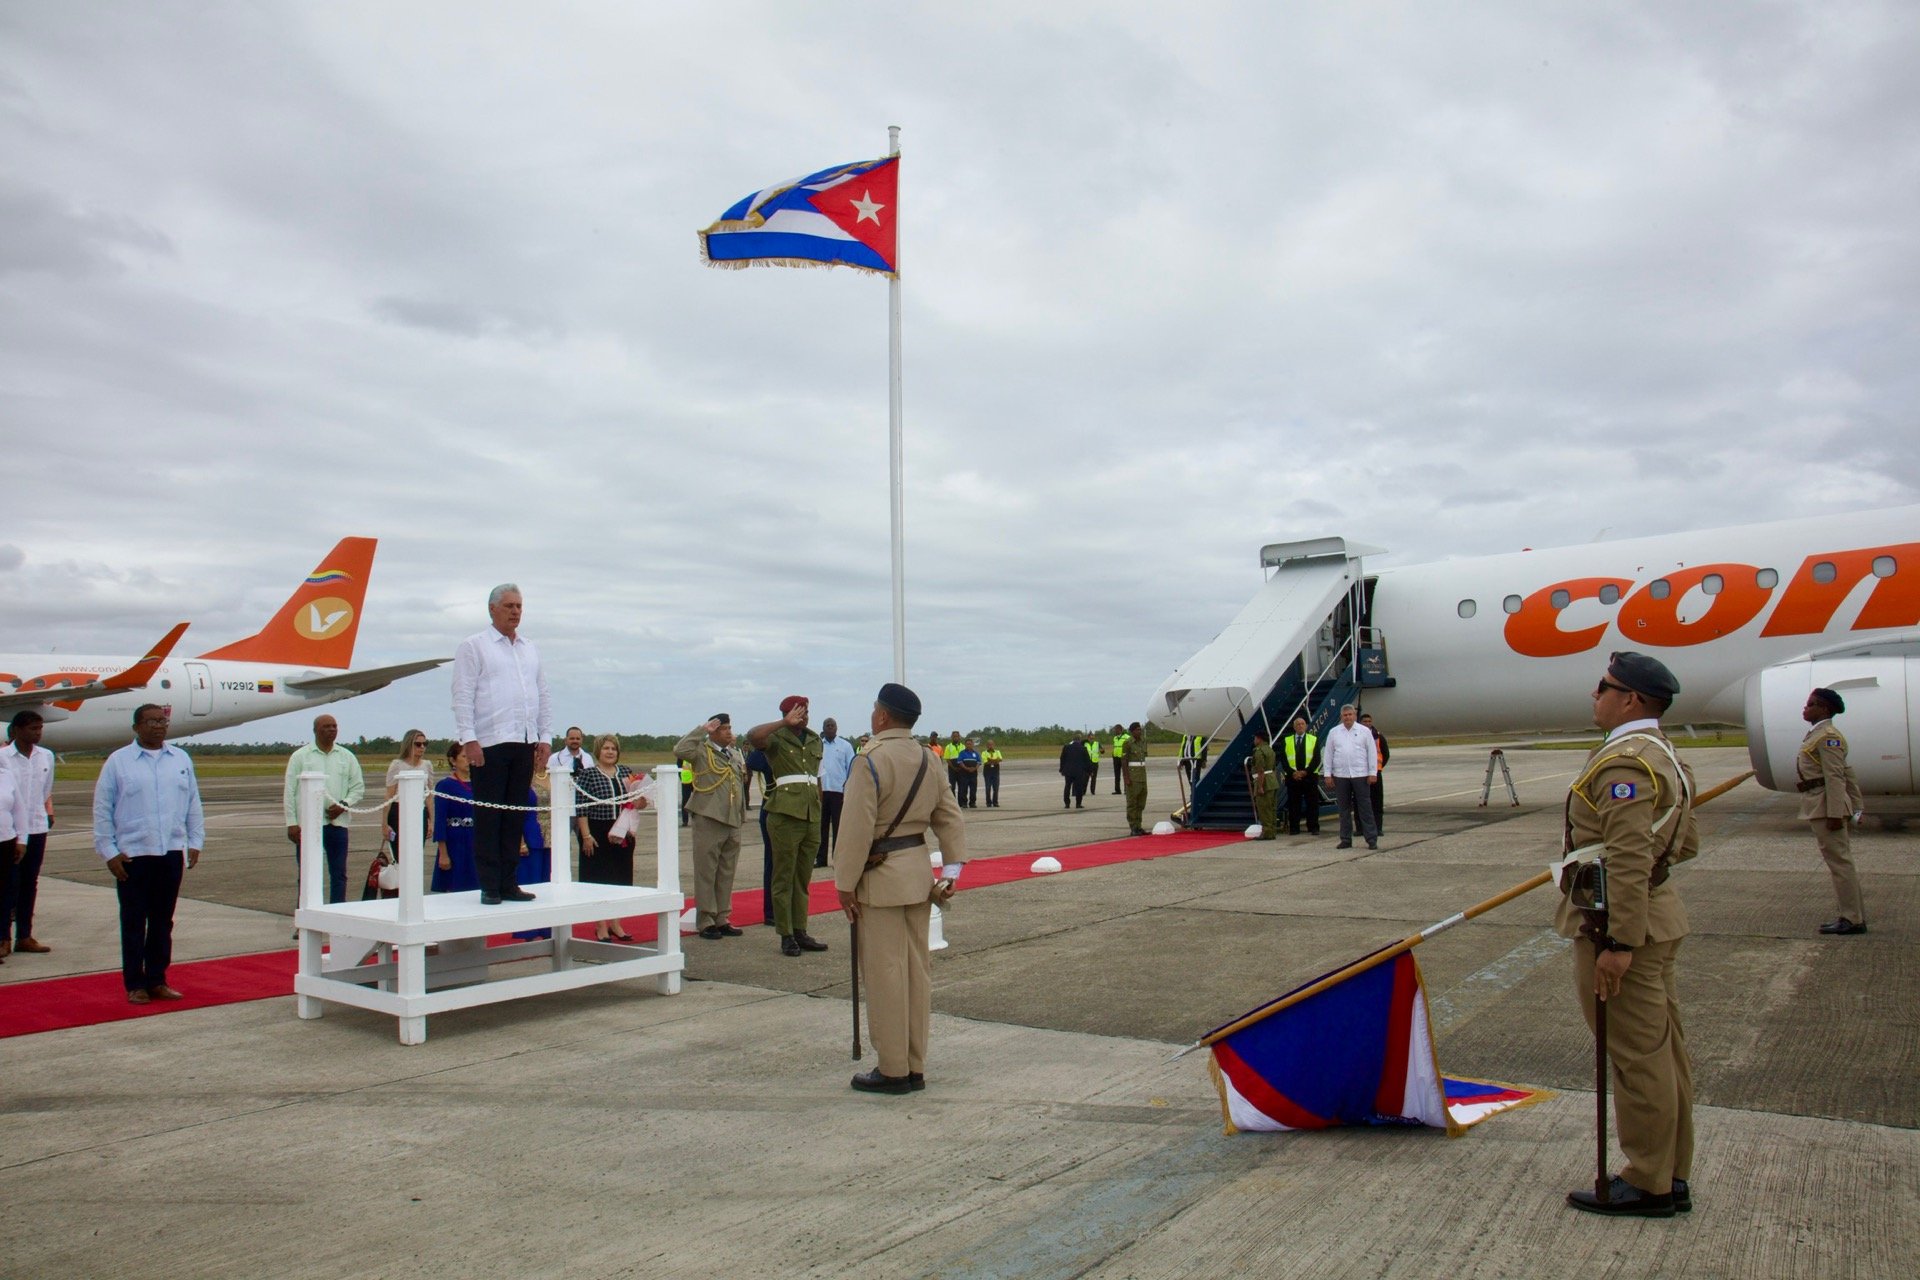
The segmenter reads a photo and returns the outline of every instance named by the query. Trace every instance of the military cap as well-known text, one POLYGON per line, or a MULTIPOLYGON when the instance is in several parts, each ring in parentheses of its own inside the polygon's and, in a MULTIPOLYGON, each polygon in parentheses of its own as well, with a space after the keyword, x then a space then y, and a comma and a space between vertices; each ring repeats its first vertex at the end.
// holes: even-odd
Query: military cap
POLYGON ((804 705, 809 705, 809 699, 802 695, 790 695, 779 702, 779 710, 783 716, 797 706, 804 705))
POLYGON ((1810 696, 1823 702, 1829 709, 1832 714, 1841 714, 1845 712, 1844 700, 1838 692, 1829 688, 1817 687, 1812 690, 1810 696))
POLYGON ((725 712, 719 712, 710 717, 711 720, 723 726, 730 725, 730 715, 725 712))
POLYGON ((1607 674, 1617 683, 1648 698, 1671 701, 1680 692, 1680 685, 1672 673, 1663 663, 1647 655, 1632 651, 1619 651, 1612 654, 1607 674))
POLYGON ((876 699, 879 704, 910 719, 917 719, 923 710, 920 698, 910 689, 900 683, 888 682, 881 687, 876 699))

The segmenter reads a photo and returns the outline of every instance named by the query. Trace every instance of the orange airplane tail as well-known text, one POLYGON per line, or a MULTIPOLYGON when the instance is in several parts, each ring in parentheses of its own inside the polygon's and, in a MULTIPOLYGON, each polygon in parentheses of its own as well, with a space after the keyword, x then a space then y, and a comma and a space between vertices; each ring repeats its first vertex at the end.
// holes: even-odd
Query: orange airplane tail
POLYGON ((350 668, 364 598, 378 540, 351 536, 340 541, 297 588, 267 624, 255 635, 201 655, 206 658, 344 669, 350 668))

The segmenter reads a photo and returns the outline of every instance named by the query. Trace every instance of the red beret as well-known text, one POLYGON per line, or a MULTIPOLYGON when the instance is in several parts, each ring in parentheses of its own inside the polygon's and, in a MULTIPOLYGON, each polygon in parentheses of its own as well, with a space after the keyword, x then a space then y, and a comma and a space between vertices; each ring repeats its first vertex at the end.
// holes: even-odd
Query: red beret
POLYGON ((795 706, 810 705, 807 697, 800 695, 790 695, 782 700, 779 705, 779 710, 783 716, 791 711, 795 706))

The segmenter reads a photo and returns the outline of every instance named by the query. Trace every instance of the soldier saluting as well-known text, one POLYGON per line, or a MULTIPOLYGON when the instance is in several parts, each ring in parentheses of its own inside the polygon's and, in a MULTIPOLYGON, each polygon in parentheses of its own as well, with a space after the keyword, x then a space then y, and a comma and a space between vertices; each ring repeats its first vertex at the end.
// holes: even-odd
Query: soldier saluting
POLYGON ((1801 795, 1799 817, 1808 821, 1821 855, 1830 872, 1837 903, 1837 919, 1818 927, 1820 934, 1848 935, 1866 932, 1863 899, 1850 851, 1850 823, 1863 802, 1856 776, 1849 763, 1847 742, 1831 720, 1846 710, 1841 695, 1829 688, 1816 688, 1809 694, 1802 717, 1811 726, 1796 757, 1797 788, 1801 795))
POLYGON ((1688 1181, 1693 1153, 1690 1060, 1679 1015, 1676 990, 1676 956, 1688 929, 1684 905, 1668 877, 1672 864, 1694 856, 1699 842, 1692 808, 1693 782, 1658 722, 1680 689, 1677 680, 1661 662, 1637 652, 1617 652, 1593 693, 1594 723, 1608 733, 1571 786, 1566 805, 1565 850, 1569 858, 1598 858, 1563 869, 1556 929, 1574 942, 1576 993, 1590 1029, 1598 1022, 1596 1000, 1605 1002, 1606 1045, 1614 1091, 1615 1130, 1628 1166, 1605 1189, 1569 1193, 1572 1207, 1597 1214, 1666 1217, 1692 1209, 1688 1181))
POLYGON ((936 773, 934 756, 915 741, 911 731, 921 712, 920 698, 902 684, 888 683, 881 687, 870 718, 873 737, 849 774, 834 865, 839 901, 857 935, 872 1041, 880 1059, 876 1068, 851 1078, 854 1090, 900 1095, 923 1087, 931 1008, 928 933, 932 905, 950 899, 965 856, 965 821, 956 799, 936 773), (944 863, 942 877, 933 876, 925 832, 930 826, 938 835, 944 863))

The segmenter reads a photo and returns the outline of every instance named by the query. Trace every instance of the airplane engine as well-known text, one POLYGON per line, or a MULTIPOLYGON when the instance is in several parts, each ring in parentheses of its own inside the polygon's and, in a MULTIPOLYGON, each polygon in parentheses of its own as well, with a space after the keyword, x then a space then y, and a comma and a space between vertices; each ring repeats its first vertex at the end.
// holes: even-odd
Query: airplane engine
POLYGON ((1813 658, 1779 664, 1756 672, 1745 684, 1745 717, 1751 761, 1758 781, 1769 789, 1793 793, 1797 779, 1796 756, 1807 729, 1801 715, 1808 693, 1815 687, 1831 688, 1843 696, 1848 708, 1835 722, 1848 741, 1850 762, 1866 794, 1912 794, 1920 780, 1915 764, 1915 733, 1920 730, 1920 656, 1882 655, 1813 658))

